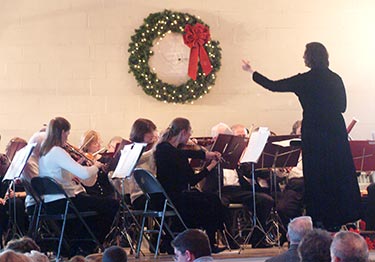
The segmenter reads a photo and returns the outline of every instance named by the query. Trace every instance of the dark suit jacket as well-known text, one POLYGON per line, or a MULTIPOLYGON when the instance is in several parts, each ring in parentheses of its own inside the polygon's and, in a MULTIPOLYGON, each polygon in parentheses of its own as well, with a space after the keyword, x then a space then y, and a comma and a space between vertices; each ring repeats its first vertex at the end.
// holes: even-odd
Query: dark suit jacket
POLYGON ((298 246, 297 244, 294 244, 290 246, 290 247, 287 251, 282 254, 271 258, 266 260, 265 262, 299 262, 300 260, 297 250, 298 246))

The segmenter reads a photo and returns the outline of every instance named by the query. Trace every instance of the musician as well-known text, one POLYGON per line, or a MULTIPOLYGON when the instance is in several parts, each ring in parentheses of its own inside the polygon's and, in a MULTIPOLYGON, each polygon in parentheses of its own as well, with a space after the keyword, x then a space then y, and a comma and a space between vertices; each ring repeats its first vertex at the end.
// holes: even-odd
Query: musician
MULTIPOLYGON (((87 153, 93 158, 104 164, 105 164, 107 159, 101 157, 100 153, 93 155, 103 149, 101 146, 102 142, 100 135, 97 131, 90 130, 85 132, 81 138, 80 147, 83 152, 87 153)), ((84 186, 88 194, 103 197, 107 197, 114 198, 114 189, 108 178, 108 173, 104 168, 100 168, 97 174, 97 180, 93 186, 84 186)))
MULTIPOLYGON (((251 169, 250 165, 244 164, 239 164, 235 170, 221 168, 221 170, 214 168, 206 178, 202 186, 202 191, 218 194, 219 190, 218 186, 219 174, 221 175, 221 195, 220 197, 223 204, 227 206, 231 203, 244 204, 249 210, 253 210, 253 194, 251 190, 251 169)), ((265 229, 267 216, 269 215, 274 203, 272 197, 264 193, 260 193, 256 192, 256 205, 258 218, 265 229)), ((227 125, 223 123, 220 123, 211 128, 211 133, 213 140, 216 140, 219 134, 233 134, 232 129, 227 125)), ((240 125, 234 125, 234 131, 241 136, 246 134, 244 127, 240 125)), ((262 236, 257 233, 253 238, 252 243, 264 246, 264 243, 260 244, 259 241, 262 236)))
POLYGON ((181 214, 182 217, 189 228, 197 228, 201 227, 205 229, 210 241, 212 252, 216 253, 224 250, 219 248, 215 244, 215 232, 223 225, 225 214, 224 208, 216 195, 208 193, 196 191, 189 191, 191 186, 195 185, 203 178, 208 176, 210 171, 216 166, 217 162, 221 156, 219 152, 205 152, 202 150, 197 151, 193 150, 184 150, 177 148, 182 144, 186 144, 190 137, 192 131, 189 120, 184 118, 175 118, 167 129, 162 135, 156 148, 155 154, 155 158, 157 170, 157 178, 181 214), (189 163, 189 158, 194 158, 207 159, 211 160, 210 164, 196 175, 189 163))
POLYGON ((270 80, 252 69, 249 62, 243 61, 243 70, 249 72, 255 82, 272 91, 281 92, 292 92, 297 95, 303 109, 302 132, 302 138, 303 170, 305 182, 305 196, 307 212, 313 219, 315 226, 323 227, 327 229, 336 231, 341 225, 359 219, 360 199, 360 193, 344 120, 342 114, 346 109, 346 95, 343 82, 339 75, 329 70, 328 52, 321 43, 313 42, 307 44, 304 56, 305 65, 311 69, 310 71, 277 81, 270 80))
MULTIPOLYGON (((10 229, 8 226, 10 221, 14 221, 13 212, 14 208, 16 208, 16 217, 15 221, 18 227, 21 232, 13 232, 16 233, 20 233, 24 234, 26 231, 26 225, 27 221, 25 211, 25 198, 26 194, 24 188, 17 182, 18 180, 16 179, 12 181, 10 180, 3 181, 3 178, 5 175, 15 154, 27 144, 26 140, 19 137, 15 137, 10 140, 7 145, 5 154, 1 154, 1 164, 0 183, 1 181, 0 190, 0 236, 2 236, 5 231, 4 229, 10 229), (12 190, 15 185, 15 192, 12 190)), ((8 239, 4 239, 7 241, 8 239)))
MULTIPOLYGON (((8 188, 7 184, 5 184, 2 182, 0 184, 0 195, 1 193, 0 202, 0 237, 1 241, 0 242, 0 248, 3 248, 3 240, 2 242, 4 230, 5 231, 8 227, 8 223, 7 222, 8 218, 6 212, 8 209, 8 207, 5 207, 5 203, 6 203, 5 199, 5 195, 8 188)), ((0 154, 0 176, 1 182, 3 178, 7 171, 10 165, 10 161, 6 154, 0 154)))
MULTIPOLYGON (((143 118, 138 118, 133 124, 131 130, 129 139, 133 142, 139 143, 154 144, 158 139, 157 129, 155 124, 151 120, 143 118)), ((142 191, 137 184, 133 176, 129 177, 131 178, 125 180, 126 184, 125 185, 126 193, 130 193, 130 199, 134 209, 143 210, 146 200, 146 198, 142 191)), ((156 169, 154 157, 153 155, 156 147, 151 147, 151 149, 143 153, 138 162, 137 168, 142 168, 150 172, 151 174, 156 175, 156 169)))
POLYGON ((124 139, 120 136, 115 136, 111 138, 107 145, 107 152, 110 153, 114 153, 118 144, 120 144, 124 139))
MULTIPOLYGON (((73 202, 79 211, 95 211, 99 213, 98 217, 93 221, 87 221, 93 231, 97 236, 99 241, 103 241, 105 236, 109 229, 119 206, 118 202, 109 198, 102 198, 90 195, 85 192, 81 185, 76 183, 75 180, 78 179, 87 186, 94 185, 99 169, 103 164, 97 161, 94 162, 92 166, 84 166, 76 162, 63 148, 66 144, 70 131, 70 123, 65 119, 61 117, 56 117, 49 122, 47 130, 47 136, 40 150, 39 169, 39 174, 41 177, 46 176, 52 177, 61 185, 73 202)), ((45 199, 47 211, 60 213, 65 207, 64 197, 59 195, 46 195, 45 199)), ((79 232, 82 227, 79 225, 69 225, 76 229, 66 231, 69 233, 79 232)))
MULTIPOLYGON (((302 215, 304 206, 304 183, 302 161, 301 155, 298 161, 297 166, 284 170, 286 174, 286 184, 284 189, 278 196, 276 207, 285 226, 287 226, 290 220, 294 218, 302 215)), ((301 129, 302 121, 298 119, 293 125, 291 135, 301 135, 301 129)))
MULTIPOLYGON (((46 127, 43 127, 42 129, 32 135, 28 142, 30 144, 36 143, 36 144, 24 169, 21 176, 21 180, 25 183, 26 183, 30 184, 32 178, 38 176, 39 172, 39 166, 40 148, 46 137, 46 127)), ((33 214, 36 202, 30 194, 26 194, 25 202, 26 210, 29 215, 33 214)))

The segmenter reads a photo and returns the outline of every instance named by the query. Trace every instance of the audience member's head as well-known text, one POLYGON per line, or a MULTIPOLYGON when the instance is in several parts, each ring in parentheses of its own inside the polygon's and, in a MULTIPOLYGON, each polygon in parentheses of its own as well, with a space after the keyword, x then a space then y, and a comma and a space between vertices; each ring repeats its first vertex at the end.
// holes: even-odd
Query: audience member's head
POLYGON ((49 262, 49 258, 44 254, 38 251, 33 250, 30 252, 28 252, 24 254, 26 256, 30 258, 34 262, 49 262))
POLYGON ((206 234, 202 231, 198 229, 187 229, 178 235, 171 243, 174 248, 175 256, 175 261, 192 261, 197 258, 207 256, 211 256, 211 252, 209 240, 206 234))
POLYGON ((34 240, 28 237, 22 237, 22 238, 9 241, 5 247, 4 249, 9 250, 13 250, 13 251, 22 253, 31 252, 32 250, 39 251, 40 251, 40 247, 38 246, 34 240))
POLYGON ((244 137, 248 137, 249 135, 249 130, 244 126, 240 124, 236 124, 232 126, 231 127, 231 128, 233 135, 238 136, 244 137))
POLYGON ((369 253, 367 244, 364 238, 358 234, 353 232, 347 231, 343 231, 337 233, 334 237, 330 249, 331 256, 332 262, 367 262, 369 258, 369 253))
POLYGON ((0 254, 0 262, 33 262, 33 260, 32 259, 28 257, 23 254, 15 252, 12 250, 6 250, 0 254))
POLYGON ((326 231, 319 229, 314 229, 305 235, 300 243, 298 248, 298 252, 302 262, 317 262, 315 261, 324 262, 330 262, 331 260, 330 253, 329 249, 332 241, 331 235, 326 231))
POLYGON ((219 134, 228 134, 232 135, 233 134, 231 128, 227 125, 223 123, 220 123, 212 127, 211 131, 211 135, 213 139, 217 138, 219 134))
POLYGON ((69 262, 86 262, 86 261, 85 257, 80 255, 76 255, 69 259, 69 262))
POLYGON ((102 259, 103 262, 126 262, 127 260, 127 255, 124 249, 118 246, 111 246, 104 251, 102 259))
POLYGON ((313 229, 313 225, 311 217, 307 216, 303 216, 295 218, 289 222, 287 235, 291 244, 298 244, 302 239, 305 235, 313 229))
POLYGON ((87 262, 102 262, 103 260, 103 253, 94 253, 96 254, 91 254, 85 257, 86 261, 87 262))

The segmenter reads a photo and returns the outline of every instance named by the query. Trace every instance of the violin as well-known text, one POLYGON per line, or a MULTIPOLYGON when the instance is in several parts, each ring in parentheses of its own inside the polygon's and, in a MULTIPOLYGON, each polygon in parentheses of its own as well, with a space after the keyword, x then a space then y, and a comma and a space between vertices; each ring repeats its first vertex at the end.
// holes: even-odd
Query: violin
POLYGON ((96 161, 95 156, 92 155, 92 154, 84 152, 80 149, 77 147, 66 142, 66 143, 63 147, 70 155, 74 160, 78 161, 82 159, 84 159, 87 165, 93 165, 95 162, 96 161))

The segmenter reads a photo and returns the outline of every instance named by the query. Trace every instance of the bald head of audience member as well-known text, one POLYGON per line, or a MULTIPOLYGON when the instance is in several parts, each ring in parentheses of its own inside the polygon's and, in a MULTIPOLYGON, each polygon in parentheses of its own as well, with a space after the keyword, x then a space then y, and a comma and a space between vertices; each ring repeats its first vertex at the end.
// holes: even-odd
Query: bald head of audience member
POLYGON ((307 233, 301 241, 298 247, 298 252, 301 262, 331 262, 330 251, 330 246, 332 241, 332 237, 327 231, 319 229, 314 229, 307 233))
POLYGON ((369 261, 369 253, 367 244, 364 238, 358 234, 354 232, 346 231, 338 232, 333 239, 330 249, 331 259, 332 262, 365 262, 369 261))
POLYGON ((233 134, 231 128, 227 125, 224 123, 219 123, 211 128, 211 135, 213 139, 215 139, 217 138, 219 134, 227 134, 231 135, 233 134))
POLYGON ((305 235, 311 231, 312 231, 313 227, 313 225, 311 217, 307 216, 303 216, 295 218, 289 222, 287 235, 291 244, 299 244, 305 235))

